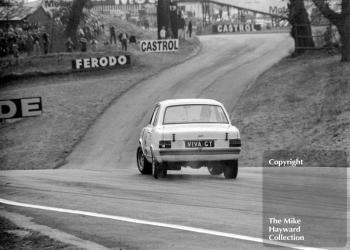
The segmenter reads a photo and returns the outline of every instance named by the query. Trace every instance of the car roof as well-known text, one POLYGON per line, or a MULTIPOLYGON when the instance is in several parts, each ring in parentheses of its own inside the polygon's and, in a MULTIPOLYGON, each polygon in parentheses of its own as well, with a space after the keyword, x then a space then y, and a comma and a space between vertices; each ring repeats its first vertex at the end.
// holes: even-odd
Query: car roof
POLYGON ((164 106, 182 105, 191 104, 200 104, 213 105, 217 105, 221 106, 223 105, 219 102, 215 100, 211 99, 204 99, 196 98, 192 98, 190 99, 170 99, 159 102, 159 105, 164 106))

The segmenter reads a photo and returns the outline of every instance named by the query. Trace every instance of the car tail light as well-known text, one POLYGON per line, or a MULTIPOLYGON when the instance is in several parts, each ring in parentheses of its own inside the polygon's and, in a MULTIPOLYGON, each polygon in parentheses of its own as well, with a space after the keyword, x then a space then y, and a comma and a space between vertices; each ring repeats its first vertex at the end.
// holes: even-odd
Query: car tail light
POLYGON ((241 140, 239 139, 230 139, 229 142, 229 147, 241 147, 241 140))
POLYGON ((163 141, 159 141, 159 148, 171 148, 171 141, 169 140, 161 140, 163 141))

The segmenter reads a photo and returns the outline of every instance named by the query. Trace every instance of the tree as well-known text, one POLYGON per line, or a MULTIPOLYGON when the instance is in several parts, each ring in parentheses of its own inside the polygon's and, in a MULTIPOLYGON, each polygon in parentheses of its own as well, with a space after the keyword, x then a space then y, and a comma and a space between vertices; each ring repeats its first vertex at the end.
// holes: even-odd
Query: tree
POLYGON ((12 1, 8 0, 0 0, 0 6, 10 6, 14 4, 12 1))
POLYGON ((341 0, 341 11, 337 12, 331 8, 327 0, 313 0, 314 3, 321 12, 332 24, 336 26, 339 32, 341 40, 342 45, 341 52, 342 56, 341 61, 346 62, 350 61, 350 0, 341 0))
POLYGON ((70 14, 68 18, 68 23, 66 29, 67 36, 70 37, 75 40, 77 32, 78 27, 82 18, 83 18, 83 10, 88 4, 89 0, 74 0, 72 5, 70 14))
POLYGON ((292 26, 291 35, 295 42, 295 55, 302 54, 305 50, 305 48, 311 48, 315 46, 312 35, 311 24, 308 14, 305 7, 304 0, 290 0, 288 7, 289 11, 288 20, 292 26))
POLYGON ((20 0, 0 0, 0 6, 9 6, 20 5, 24 4, 24 1, 20 0))

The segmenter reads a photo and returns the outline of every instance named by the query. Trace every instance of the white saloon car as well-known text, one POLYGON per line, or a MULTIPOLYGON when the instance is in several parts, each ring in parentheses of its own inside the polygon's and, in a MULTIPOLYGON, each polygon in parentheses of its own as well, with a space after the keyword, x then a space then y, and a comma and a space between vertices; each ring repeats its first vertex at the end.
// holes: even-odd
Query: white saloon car
POLYGON ((207 99, 173 99, 163 101, 156 104, 151 118, 148 125, 142 129, 139 140, 139 146, 137 150, 137 163, 139 171, 143 174, 152 174, 156 179, 159 176, 166 176, 168 170, 181 170, 181 167, 185 167, 189 166, 193 168, 207 167, 210 174, 217 175, 224 173, 225 178, 231 179, 237 177, 238 169, 238 157, 241 150, 241 145, 240 134, 237 128, 232 126, 228 115, 223 105, 215 100, 207 99))

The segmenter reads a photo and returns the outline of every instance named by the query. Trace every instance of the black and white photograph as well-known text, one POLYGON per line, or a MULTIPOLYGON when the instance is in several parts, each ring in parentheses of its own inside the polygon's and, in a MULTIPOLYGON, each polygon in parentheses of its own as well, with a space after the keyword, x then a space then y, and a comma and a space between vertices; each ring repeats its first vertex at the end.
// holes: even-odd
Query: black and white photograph
POLYGON ((349 169, 350 157, 350 0, 0 0, 0 250, 254 250, 258 249, 341 250, 350 249, 349 169))

